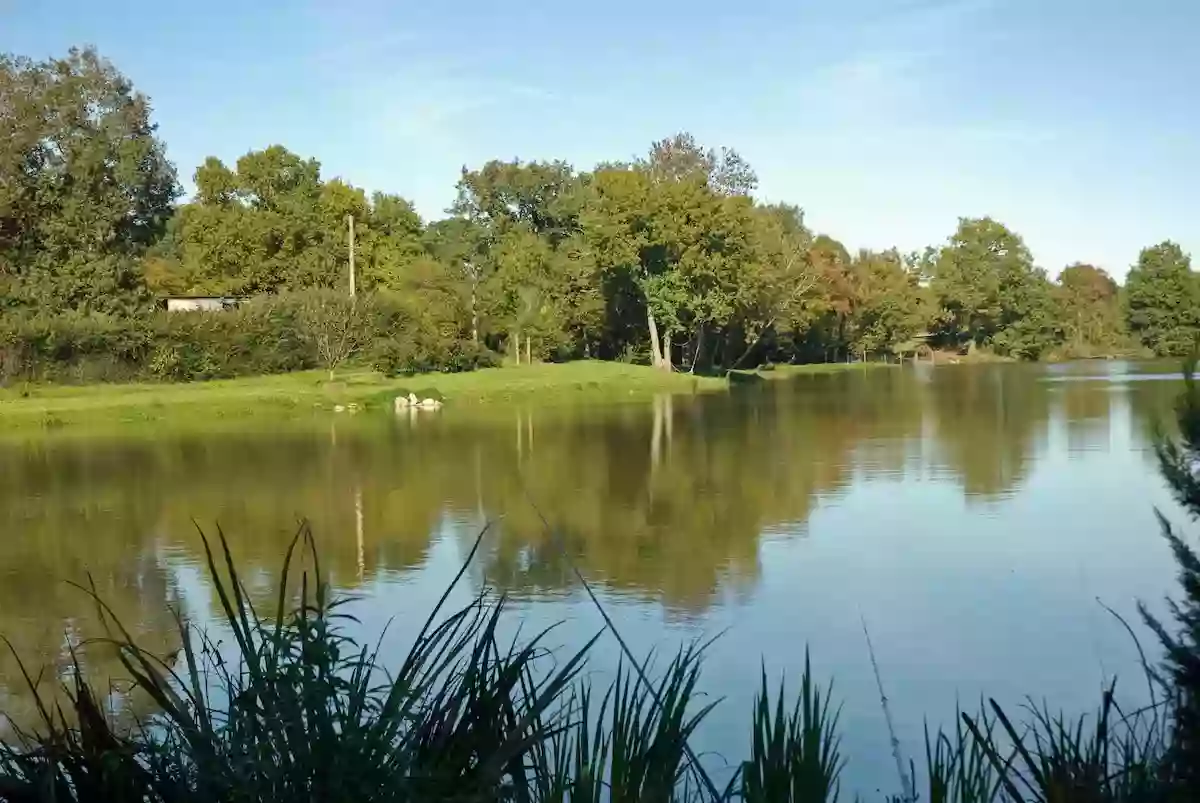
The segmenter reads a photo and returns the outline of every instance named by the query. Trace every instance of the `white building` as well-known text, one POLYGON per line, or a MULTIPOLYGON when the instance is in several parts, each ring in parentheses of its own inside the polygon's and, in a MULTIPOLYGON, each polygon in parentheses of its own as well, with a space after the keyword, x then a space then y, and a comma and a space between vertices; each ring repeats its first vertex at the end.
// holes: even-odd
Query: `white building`
POLYGON ((219 311, 238 306, 244 299, 239 297, 221 296, 173 296, 161 300, 168 312, 201 311, 219 311))

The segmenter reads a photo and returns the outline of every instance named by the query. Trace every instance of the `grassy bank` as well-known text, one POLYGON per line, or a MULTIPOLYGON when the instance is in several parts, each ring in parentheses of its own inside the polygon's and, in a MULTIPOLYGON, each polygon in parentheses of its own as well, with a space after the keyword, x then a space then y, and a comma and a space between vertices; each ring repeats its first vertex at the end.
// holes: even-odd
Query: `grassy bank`
POLYGON ((725 380, 657 371, 649 367, 596 361, 497 368, 454 374, 430 374, 401 378, 388 378, 370 370, 345 370, 332 379, 322 371, 189 383, 103 384, 76 386, 60 385, 27 385, 0 389, 0 431, 87 426, 111 426, 152 423, 205 423, 294 420, 330 414, 337 406, 389 409, 393 398, 402 393, 441 397, 448 405, 496 404, 532 399, 539 403, 610 402, 646 398, 658 393, 694 393, 724 389, 725 380))
MULTIPOLYGON (((533 402, 540 404, 609 403, 643 400, 661 393, 691 394, 724 390, 729 385, 727 378, 663 372, 646 366, 597 361, 579 361, 560 364, 540 364, 390 378, 368 369, 345 369, 331 380, 325 370, 203 382, 69 385, 29 384, 0 388, 0 433, 48 429, 91 427, 107 428, 154 423, 217 428, 224 424, 294 422, 332 414, 336 408, 355 405, 362 409, 389 409, 396 395, 411 393, 443 399, 448 407, 533 402)), ((883 363, 780 365, 771 369, 733 372, 741 379, 784 379, 813 374, 865 370, 888 366, 883 363)))

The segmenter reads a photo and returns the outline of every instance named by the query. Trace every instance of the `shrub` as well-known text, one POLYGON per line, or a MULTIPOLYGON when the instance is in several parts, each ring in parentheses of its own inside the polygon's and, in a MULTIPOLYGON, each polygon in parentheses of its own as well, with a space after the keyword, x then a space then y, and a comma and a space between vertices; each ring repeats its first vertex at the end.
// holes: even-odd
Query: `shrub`
POLYGON ((360 299, 332 290, 312 290, 304 293, 288 295, 287 302, 295 306, 303 338, 307 339, 319 362, 329 373, 331 379, 339 366, 359 353, 362 347, 373 339, 375 322, 371 297, 360 299))
POLYGON ((438 371, 447 373, 464 372, 486 367, 494 367, 500 364, 500 356, 481 345, 464 339, 423 343, 420 338, 401 335, 397 338, 390 338, 377 341, 373 350, 372 367, 386 375, 410 375, 438 371))
POLYGON ((452 325, 423 316, 410 305, 393 297, 364 295, 354 299, 327 290, 257 297, 236 308, 217 312, 154 312, 132 317, 93 315, 8 313, 0 318, 0 384, 23 381, 80 382, 145 380, 189 381, 291 372, 321 366, 331 369, 364 355, 387 374, 468 370, 497 363, 494 353, 465 339, 452 325), (371 343, 370 355, 362 354, 371 343))
POLYGON ((117 381, 135 378, 152 349, 153 334, 145 319, 69 313, 59 315, 8 313, 0 320, 0 381, 117 381))

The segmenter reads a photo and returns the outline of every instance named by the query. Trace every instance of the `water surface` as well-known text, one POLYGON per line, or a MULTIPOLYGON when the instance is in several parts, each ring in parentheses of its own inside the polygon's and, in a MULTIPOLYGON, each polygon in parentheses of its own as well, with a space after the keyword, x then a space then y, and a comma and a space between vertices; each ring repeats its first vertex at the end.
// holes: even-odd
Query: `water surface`
MULTIPOLYGON (((795 677, 808 646, 820 676, 835 678, 854 789, 895 788, 894 771, 863 629, 868 626, 905 751, 917 758, 924 717, 938 724, 986 694, 1012 704, 1030 695, 1075 712, 1094 704, 1103 681, 1118 673, 1131 695, 1140 691, 1134 645, 1097 599, 1134 621, 1138 598, 1156 604, 1171 587, 1174 569, 1153 517, 1154 505, 1175 513, 1153 469, 1149 437, 1154 419, 1168 413, 1180 386, 1173 366, 1093 362, 1050 366, 931 366, 861 370, 734 387, 729 393, 623 405, 442 411, 410 417, 342 416, 304 431, 169 435, 146 430, 117 437, 67 433, 0 444, 0 630, 32 666, 67 666, 68 648, 102 632, 91 605, 68 581, 88 577, 122 620, 154 649, 173 650, 171 604, 202 622, 213 610, 195 527, 221 524, 258 595, 269 597, 280 558, 301 516, 313 522, 326 568, 337 588, 356 594, 364 634, 375 638, 392 619, 385 652, 396 657, 485 524, 492 523, 462 594, 487 586, 510 595, 513 620, 528 628, 563 622, 553 637, 563 644, 582 642, 602 625, 572 575, 578 566, 636 651, 670 650, 688 639, 717 635, 704 671, 705 692, 726 698, 700 735, 697 748, 740 759, 760 669, 795 677)), ((0 703, 16 720, 28 715, 30 703, 12 658, 0 654, 0 703)), ((85 659, 104 673, 112 664, 102 649, 84 649, 85 659)), ((607 668, 616 646, 604 641, 596 671, 607 668)))

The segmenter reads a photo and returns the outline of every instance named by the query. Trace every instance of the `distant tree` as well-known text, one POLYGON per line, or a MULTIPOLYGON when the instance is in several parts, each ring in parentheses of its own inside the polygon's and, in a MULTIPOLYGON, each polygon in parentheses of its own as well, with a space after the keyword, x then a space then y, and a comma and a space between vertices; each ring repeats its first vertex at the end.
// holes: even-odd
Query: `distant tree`
POLYGON ((487 232, 482 225, 465 217, 450 217, 430 224, 423 233, 423 242, 426 250, 436 265, 440 266, 439 279, 444 285, 459 287, 460 297, 466 299, 468 307, 470 334, 473 342, 478 343, 481 337, 480 302, 481 286, 491 267, 488 251, 487 232))
POLYGON ((544 237, 553 245, 576 231, 581 198, 578 192, 579 182, 570 165, 565 162, 505 162, 492 160, 478 170, 468 171, 464 166, 458 185, 458 196, 450 211, 483 227, 498 237, 514 225, 525 225, 538 236, 544 237))
POLYGON ((1058 340, 1057 323, 1052 302, 1051 287, 1044 272, 1034 267, 1032 256, 1021 238, 998 221, 986 218, 962 218, 955 233, 932 261, 930 287, 941 309, 935 324, 935 333, 942 344, 956 348, 990 346, 1015 356, 1035 358, 1058 340))
MULTIPOLYGON (((739 368, 762 342, 770 344, 768 351, 779 351, 780 332, 789 333, 808 326, 806 309, 818 287, 818 275, 808 255, 814 236, 805 224, 802 211, 799 207, 783 204, 757 206, 752 211, 754 257, 744 265, 738 284, 730 335, 740 335, 746 342, 741 354, 729 354, 727 367, 739 368)), ((696 344, 697 356, 701 356, 703 341, 696 344)))
POLYGON ((484 286, 487 305, 494 328, 508 333, 508 341, 515 349, 518 362, 522 361, 522 344, 532 352, 532 339, 538 340, 538 357, 543 356, 544 343, 557 340, 558 322, 552 299, 555 293, 554 251, 550 244, 524 226, 511 229, 502 236, 495 249, 496 269, 484 286))
POLYGON ((729 196, 751 194, 758 185, 757 175, 746 160, 735 150, 726 147, 703 149, 690 133, 682 132, 652 144, 648 155, 639 165, 648 171, 656 181, 671 181, 700 180, 706 184, 716 193, 729 196))
POLYGON ((999 353, 1025 360, 1036 360, 1061 342, 1063 329, 1059 310, 1053 294, 1054 288, 1042 269, 1033 269, 1029 274, 1019 273, 1001 287, 1001 311, 1000 326, 992 339, 992 345, 999 353))
POLYGON ((447 263, 448 269, 462 280, 471 293, 471 335, 478 340, 481 333, 496 348, 517 346, 518 358, 538 352, 539 357, 568 355, 578 352, 587 330, 594 339, 602 327, 596 323, 596 300, 601 294, 589 252, 581 246, 581 214, 589 196, 584 177, 576 175, 566 162, 514 162, 490 161, 478 170, 462 170, 456 202, 449 210, 456 216, 433 226, 426 241, 447 263))
POLYGON ((793 319, 798 351, 804 358, 835 359, 850 348, 849 322, 858 293, 850 255, 842 242, 822 233, 812 240, 807 256, 817 287, 793 319))
POLYGON ((1108 273, 1092 265, 1076 263, 1063 269, 1059 276, 1056 295, 1066 342, 1076 347, 1106 347, 1118 344, 1123 335, 1119 288, 1108 273))
POLYGON ((152 266, 156 284, 188 287, 190 292, 244 295, 321 288, 346 288, 348 284, 348 217, 355 220, 357 286, 363 289, 393 289, 407 282, 403 275, 414 261, 426 258, 423 224, 410 202, 398 196, 375 192, 369 199, 364 191, 338 179, 322 180, 318 161, 303 158, 278 145, 243 155, 233 171, 211 156, 195 171, 196 197, 181 207, 156 255, 163 261, 152 266))
POLYGON ((701 328, 724 328, 735 318, 743 273, 755 256, 752 205, 748 198, 722 196, 698 180, 655 180, 648 171, 638 168, 612 168, 597 172, 592 179, 593 200, 582 219, 584 243, 606 287, 619 294, 618 306, 627 321, 642 315, 652 364, 670 370, 674 335, 687 333, 694 339, 701 328))
POLYGON ((851 333, 850 347, 860 355, 885 354, 893 352, 897 346, 912 339, 926 324, 917 277, 909 272, 901 255, 895 249, 882 252, 860 251, 851 264, 856 292, 850 317, 851 333))
POLYGON ((263 150, 249 152, 238 159, 236 171, 240 197, 253 208, 278 212, 302 212, 311 208, 317 201, 321 190, 320 163, 315 159, 304 159, 280 145, 272 145, 263 150))
POLYGON ((65 58, 41 62, 0 54, 0 253, 1 303, 113 313, 132 312, 148 301, 137 259, 162 235, 178 191, 175 174, 150 119, 150 103, 108 62, 91 49, 72 49, 65 58))
POLYGON ((1196 339, 1200 332, 1200 281, 1191 269, 1190 258, 1177 243, 1167 241, 1155 246, 1143 249, 1136 265, 1131 268, 1126 280, 1126 315, 1130 330, 1144 345, 1160 355, 1186 355, 1196 344, 1196 339))
POLYGON ((196 187, 196 200, 207 206, 223 207, 239 201, 242 192, 241 181, 238 175, 232 171, 218 158, 210 156, 196 170, 193 176, 193 180, 196 187))

